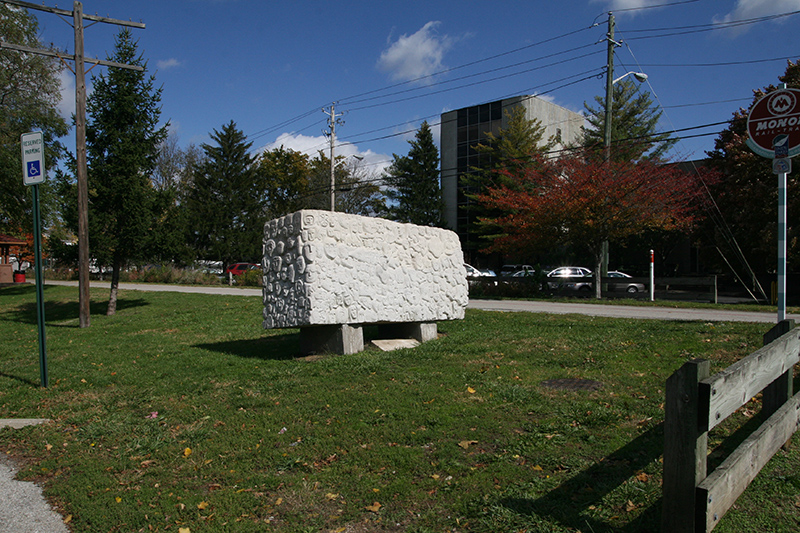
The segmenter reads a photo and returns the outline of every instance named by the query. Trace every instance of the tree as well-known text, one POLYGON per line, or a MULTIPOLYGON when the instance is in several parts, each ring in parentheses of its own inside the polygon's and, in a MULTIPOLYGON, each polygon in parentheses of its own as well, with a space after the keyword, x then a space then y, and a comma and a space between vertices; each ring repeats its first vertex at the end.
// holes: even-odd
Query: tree
MULTIPOLYGON (((385 212, 383 198, 374 173, 369 173, 355 156, 336 156, 336 163, 334 167, 336 211, 346 213, 368 216, 379 216, 385 212)), ((330 160, 321 150, 316 157, 310 161, 309 191, 303 208, 328 210, 330 206, 330 160)))
POLYGON ((263 219, 265 221, 280 217, 300 209, 308 193, 309 174, 310 166, 308 156, 303 153, 281 147, 263 153, 256 159, 254 170, 259 189, 263 192, 260 200, 263 219))
MULTIPOLYGON (((773 173, 770 160, 756 154, 746 145, 748 109, 741 108, 734 113, 727 128, 721 132, 715 141, 715 150, 708 152, 708 166, 721 172, 725 178, 710 189, 723 218, 713 227, 706 228, 705 239, 715 254, 705 259, 710 262, 719 262, 718 248, 727 258, 746 254, 747 263, 758 273, 776 272, 777 266, 777 178, 773 173)), ((797 271, 800 267, 800 226, 791 223, 800 211, 800 180, 795 171, 787 176, 787 209, 789 216, 787 230, 787 267, 789 271, 797 271)), ((777 78, 789 87, 800 88, 800 61, 788 61, 785 73, 777 78)), ((755 91, 751 106, 765 95, 777 89, 776 85, 770 85, 755 91)))
MULTIPOLYGON (((56 138, 66 135, 68 130, 67 123, 59 114, 57 106, 60 100, 59 74, 63 67, 58 59, 4 48, 0 52, 0 191, 0 231, 20 235, 31 232, 33 223, 30 187, 24 186, 21 175, 20 134, 36 130, 42 131, 45 144, 45 162, 49 170, 53 168, 65 149, 56 138)), ((46 48, 38 39, 39 30, 37 20, 27 10, 0 3, 0 33, 3 41, 36 49, 46 48)), ((46 181, 39 185, 42 220, 49 221, 54 210, 55 196, 50 183, 46 181)))
POLYGON ((201 144, 205 156, 193 170, 193 186, 186 200, 188 233, 187 238, 202 259, 222 260, 224 268, 237 261, 254 261, 260 258, 263 233, 260 198, 262 193, 257 184, 257 178, 253 164, 256 158, 248 153, 253 143, 247 142, 244 134, 232 120, 219 131, 213 130, 211 137, 215 144, 201 144))
POLYGON ((530 168, 522 176, 505 175, 514 182, 514 186, 498 185, 478 197, 486 207, 502 211, 502 215, 482 222, 502 229, 486 251, 512 253, 519 249, 551 247, 555 241, 589 249, 595 260, 595 295, 600 298, 600 264, 603 241, 620 242, 629 236, 653 229, 675 230, 688 228, 695 221, 697 205, 702 193, 699 183, 691 174, 681 172, 674 166, 658 166, 651 162, 599 164, 579 153, 551 161, 538 168, 530 168))
MULTIPOLYGON (((611 118, 611 160, 625 162, 646 159, 659 161, 677 141, 670 133, 658 133, 657 128, 662 112, 653 103, 649 93, 639 92, 636 85, 628 80, 622 80, 614 85, 611 118)), ((584 128, 583 146, 603 158, 605 144, 604 133, 606 96, 596 96, 595 101, 599 106, 595 108, 584 102, 589 128, 584 128)))
POLYGON ((399 156, 393 153, 393 161, 386 174, 384 181, 389 188, 387 192, 389 218, 397 221, 423 225, 443 227, 443 205, 439 177, 439 154, 427 121, 421 124, 414 140, 408 142, 411 146, 407 156, 399 156))
MULTIPOLYGON (((478 196, 485 193, 491 188, 500 186, 513 187, 515 183, 514 177, 522 177, 530 168, 540 168, 548 151, 556 144, 554 139, 544 140, 545 128, 538 119, 527 119, 525 107, 518 106, 505 111, 507 126, 498 130, 497 134, 487 132, 485 141, 472 148, 480 155, 481 165, 473 168, 463 179, 466 195, 473 201, 469 205, 470 233, 477 236, 478 240, 468 239, 465 247, 472 250, 481 247, 500 232, 499 228, 490 226, 485 221, 500 215, 498 211, 487 207, 477 200, 478 196)), ((512 256, 518 257, 518 252, 512 256)))
POLYGON ((86 132, 89 199, 89 231, 93 254, 100 265, 112 265, 111 291, 107 314, 115 315, 120 271, 129 260, 144 256, 147 236, 153 229, 155 195, 150 179, 158 153, 158 148, 167 135, 166 125, 159 128, 161 89, 154 89, 154 77, 146 75, 146 63, 137 51, 137 45, 128 29, 123 29, 116 37, 114 55, 108 59, 117 63, 142 66, 142 71, 109 67, 108 76, 102 75, 93 79, 94 90, 87 100, 87 121, 86 132))

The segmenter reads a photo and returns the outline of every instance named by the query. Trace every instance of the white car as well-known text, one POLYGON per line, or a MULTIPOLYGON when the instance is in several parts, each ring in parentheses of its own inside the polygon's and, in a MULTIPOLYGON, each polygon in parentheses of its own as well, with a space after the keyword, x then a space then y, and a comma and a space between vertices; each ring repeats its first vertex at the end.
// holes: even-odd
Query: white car
POLYGON ((582 267, 560 267, 553 270, 547 274, 548 280, 548 287, 551 289, 557 289, 561 288, 566 289, 588 291, 592 289, 592 281, 575 281, 571 278, 576 278, 587 277, 591 279, 592 273, 589 269, 582 267))
POLYGON ((494 277, 495 275, 493 271, 486 269, 481 270, 474 267, 468 264, 464 263, 464 264, 466 270, 466 274, 468 278, 479 277, 494 277))

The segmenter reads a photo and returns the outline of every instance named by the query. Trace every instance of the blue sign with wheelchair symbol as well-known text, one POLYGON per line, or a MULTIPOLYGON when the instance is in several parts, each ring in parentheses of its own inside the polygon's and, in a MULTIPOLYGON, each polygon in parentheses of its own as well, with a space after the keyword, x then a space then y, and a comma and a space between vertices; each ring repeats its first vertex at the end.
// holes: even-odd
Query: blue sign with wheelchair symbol
POLYGON ((27 173, 28 177, 33 178, 39 177, 41 173, 40 165, 40 161, 37 160, 33 161, 27 161, 27 173))

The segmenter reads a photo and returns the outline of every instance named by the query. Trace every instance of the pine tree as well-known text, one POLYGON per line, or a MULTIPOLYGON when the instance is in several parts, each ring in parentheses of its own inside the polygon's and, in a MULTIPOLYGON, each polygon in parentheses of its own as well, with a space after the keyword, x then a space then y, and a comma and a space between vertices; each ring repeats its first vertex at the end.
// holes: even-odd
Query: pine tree
POLYGON ((117 35, 112 61, 123 64, 142 66, 142 71, 109 67, 108 76, 101 75, 94 79, 94 90, 87 100, 88 117, 86 131, 88 174, 88 185, 90 193, 89 228, 93 254, 99 264, 112 266, 111 294, 107 314, 115 314, 120 270, 127 262, 144 256, 148 233, 154 229, 154 195, 150 177, 154 168, 159 146, 168 133, 165 125, 159 128, 161 89, 154 89, 154 77, 146 75, 146 63, 138 53, 136 44, 129 30, 125 29, 117 35))
POLYGON ((433 140, 433 135, 427 122, 423 122, 413 141, 408 141, 411 146, 407 156, 399 156, 393 153, 393 162, 385 176, 385 182, 389 188, 387 195, 389 202, 389 218, 397 221, 422 225, 443 227, 443 204, 439 176, 439 152, 433 140))
MULTIPOLYGON (((500 186, 514 187, 517 182, 514 178, 522 176, 534 168, 541 169, 544 164, 546 153, 556 144, 553 139, 544 140, 545 129, 538 119, 527 119, 525 107, 517 106, 505 112, 507 126, 496 133, 488 132, 485 141, 473 148, 480 156, 481 162, 480 166, 472 168, 469 174, 462 177, 462 184, 470 201, 468 205, 469 227, 469 235, 462 245, 468 252, 475 252, 482 248, 501 231, 489 221, 501 215, 496 209, 488 207, 477 200, 478 196, 486 193, 488 189, 500 186)), ((511 256, 527 259, 526 252, 519 251, 511 256)))
POLYGON ((219 131, 214 130, 210 137, 216 144, 201 144, 205 156, 193 171, 193 187, 187 199, 189 240, 201 259, 221 260, 225 267, 237 261, 254 261, 260 258, 264 219, 261 213, 260 199, 263 192, 257 185, 257 179, 253 164, 255 159, 249 152, 252 143, 247 142, 244 134, 232 120, 219 131))
MULTIPOLYGON (((636 85, 628 80, 622 80, 614 85, 611 118, 611 159, 618 162, 638 161, 644 159, 659 161, 677 141, 670 133, 657 133, 658 122, 662 114, 653 103, 649 93, 639 92, 636 85)), ((595 101, 599 106, 595 108, 584 102, 587 117, 590 127, 584 129, 584 146, 590 151, 602 157, 604 153, 605 103, 605 96, 596 96, 595 101)))

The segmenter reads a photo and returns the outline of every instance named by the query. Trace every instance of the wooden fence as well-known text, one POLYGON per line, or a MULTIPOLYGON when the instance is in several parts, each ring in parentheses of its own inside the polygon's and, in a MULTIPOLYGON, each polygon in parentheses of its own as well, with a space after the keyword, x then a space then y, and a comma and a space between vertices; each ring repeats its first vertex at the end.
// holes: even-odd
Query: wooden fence
POLYGON ((697 359, 686 363, 667 380, 664 433, 662 533, 710 532, 772 456, 789 440, 800 425, 800 393, 792 397, 793 366, 800 360, 800 329, 794 329, 794 321, 782 321, 764 336, 764 347, 709 378, 709 362, 697 359), (708 432, 763 390, 762 424, 711 473, 707 474, 708 432))

